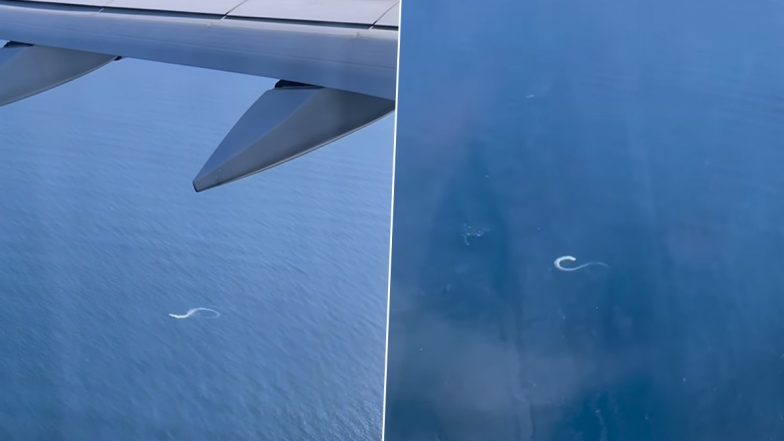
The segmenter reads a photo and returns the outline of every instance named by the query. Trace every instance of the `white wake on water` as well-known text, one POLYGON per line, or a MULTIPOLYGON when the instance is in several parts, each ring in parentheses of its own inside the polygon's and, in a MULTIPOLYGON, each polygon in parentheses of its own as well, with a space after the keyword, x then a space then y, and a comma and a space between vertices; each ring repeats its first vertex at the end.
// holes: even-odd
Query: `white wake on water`
POLYGON ((200 307, 190 309, 184 314, 178 314, 168 313, 169 316, 175 319, 186 319, 191 317, 195 315, 200 312, 207 312, 212 314, 205 317, 208 318, 216 318, 220 316, 220 313, 212 309, 208 308, 200 307))
POLYGON ((554 264, 557 269, 567 272, 576 271, 589 266, 600 266, 606 268, 610 266, 603 262, 597 261, 591 261, 580 265, 575 267, 566 267, 562 266, 562 262, 576 262, 577 259, 575 257, 567 255, 568 256, 562 256, 554 260, 554 264))

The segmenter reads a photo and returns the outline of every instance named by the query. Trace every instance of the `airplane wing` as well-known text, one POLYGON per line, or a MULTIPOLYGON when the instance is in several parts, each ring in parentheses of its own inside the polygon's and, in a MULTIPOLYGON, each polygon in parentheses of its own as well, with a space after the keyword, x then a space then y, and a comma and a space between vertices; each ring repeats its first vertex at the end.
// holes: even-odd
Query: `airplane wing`
POLYGON ((192 181, 197 192, 230 182, 286 162, 353 132, 392 112, 395 106, 399 0, 70 0, 66 1, 0 0, 0 38, 9 41, 0 51, 0 107, 71 81, 123 57, 142 59, 228 71, 280 79, 275 87, 262 95, 238 121, 192 181))

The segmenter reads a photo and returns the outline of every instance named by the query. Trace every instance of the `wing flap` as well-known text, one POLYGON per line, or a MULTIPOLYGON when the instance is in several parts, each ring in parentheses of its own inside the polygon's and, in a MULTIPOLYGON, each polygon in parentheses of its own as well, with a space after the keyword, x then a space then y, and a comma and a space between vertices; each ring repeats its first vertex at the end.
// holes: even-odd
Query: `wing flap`
POLYGON ((377 26, 381 26, 399 28, 400 16, 400 4, 396 3, 393 7, 388 10, 375 24, 377 26))
POLYGON ((50 4, 63 5, 86 6, 97 6, 102 7, 107 5, 112 0, 77 0, 61 1, 39 0, 19 0, 25 3, 29 2, 31 3, 50 4))
POLYGON ((189 13, 224 15, 241 3, 241 0, 112 0, 103 5, 112 8, 122 8, 157 11, 167 11, 189 13))
POLYGON ((376 25, 398 28, 400 0, 68 0, 64 1, 54 0, 18 0, 13 3, 61 6, 90 6, 106 8, 108 12, 115 10, 154 11, 178 13, 218 15, 228 17, 266 19, 299 22, 311 22, 369 26, 376 25))
POLYGON ((349 24, 372 25, 390 9, 398 0, 289 0, 285 1, 275 0, 247 0, 227 15, 231 17, 248 17, 287 20, 341 23, 349 24))

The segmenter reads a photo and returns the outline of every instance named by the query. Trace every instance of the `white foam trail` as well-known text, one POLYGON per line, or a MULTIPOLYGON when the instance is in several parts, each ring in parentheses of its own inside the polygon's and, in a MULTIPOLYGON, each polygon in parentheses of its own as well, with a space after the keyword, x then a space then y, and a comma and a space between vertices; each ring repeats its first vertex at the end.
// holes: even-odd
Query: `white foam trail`
POLYGON ((169 313, 168 315, 173 318, 178 319, 186 319, 191 317, 195 314, 202 311, 209 312, 214 314, 206 318, 216 318, 220 316, 220 313, 212 309, 208 308, 199 307, 197 308, 190 309, 184 314, 177 314, 169 313))
POLYGON ((562 262, 575 262, 576 258, 572 256, 566 255, 568 256, 562 256, 554 260, 554 264, 556 268, 562 271, 569 272, 576 271, 589 266, 600 266, 606 268, 610 266, 603 262, 597 261, 593 261, 585 263, 575 267, 566 267, 562 266, 562 262))

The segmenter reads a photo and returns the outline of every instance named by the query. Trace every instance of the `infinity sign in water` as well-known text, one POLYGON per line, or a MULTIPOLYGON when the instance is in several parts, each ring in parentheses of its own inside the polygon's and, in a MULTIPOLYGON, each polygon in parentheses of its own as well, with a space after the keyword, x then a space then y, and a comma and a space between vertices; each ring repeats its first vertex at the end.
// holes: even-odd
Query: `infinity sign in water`
POLYGON ((575 257, 566 255, 568 256, 562 256, 554 260, 554 264, 557 269, 562 271, 569 272, 575 271, 591 266, 598 266, 606 268, 610 266, 603 262, 597 261, 592 261, 573 267, 566 267, 562 266, 562 262, 568 262, 572 263, 577 261, 575 257))
POLYGON ((191 317, 195 315, 201 315, 200 312, 207 312, 206 318, 216 318, 220 316, 218 312, 209 308, 197 307, 199 308, 194 308, 189 310, 184 314, 176 314, 170 313, 169 316, 175 319, 186 319, 191 317))

